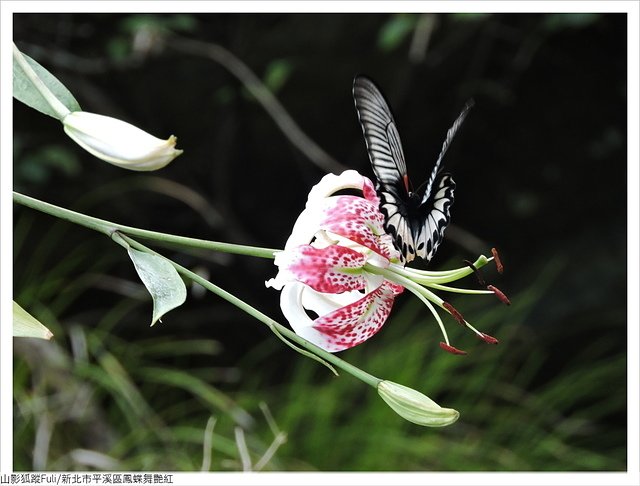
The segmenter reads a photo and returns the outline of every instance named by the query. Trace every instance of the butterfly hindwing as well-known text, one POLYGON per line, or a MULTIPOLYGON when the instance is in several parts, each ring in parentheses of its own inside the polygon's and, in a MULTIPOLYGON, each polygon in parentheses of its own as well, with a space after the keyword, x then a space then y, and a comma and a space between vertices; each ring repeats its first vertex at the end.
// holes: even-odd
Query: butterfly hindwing
POLYGON ((420 213, 423 216, 415 219, 412 231, 416 247, 416 255, 429 262, 435 254, 435 253, 444 236, 444 232, 450 221, 450 209, 454 199, 455 183, 450 174, 440 174, 436 180, 434 193, 420 205, 420 213))

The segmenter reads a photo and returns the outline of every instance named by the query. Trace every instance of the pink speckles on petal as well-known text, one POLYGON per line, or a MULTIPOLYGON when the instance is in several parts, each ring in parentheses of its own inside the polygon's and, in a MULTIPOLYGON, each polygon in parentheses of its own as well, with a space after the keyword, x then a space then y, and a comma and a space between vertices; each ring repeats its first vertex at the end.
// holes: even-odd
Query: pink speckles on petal
POLYGON ((322 334, 325 340, 320 346, 330 352, 335 352, 350 348, 363 342, 378 332, 390 314, 395 297, 404 289, 400 286, 384 281, 382 285, 376 289, 355 302, 316 319, 313 324, 313 328, 322 334))
POLYGON ((369 179, 363 176, 363 185, 362 192, 363 190, 363 195, 366 199, 370 201, 377 207, 379 207, 380 200, 375 190, 374 183, 369 179))
POLYGON ((309 245, 303 245, 294 249, 288 268, 295 278, 319 292, 332 293, 340 293, 350 290, 357 290, 365 287, 365 277, 360 273, 356 274, 345 272, 345 269, 359 269, 365 264, 366 260, 365 256, 359 252, 346 247, 335 245, 324 248, 316 248, 309 245))
POLYGON ((383 227, 384 217, 380 212, 377 205, 365 198, 353 196, 341 196, 333 198, 331 205, 324 210, 324 216, 320 222, 321 228, 346 238, 367 248, 389 259, 389 252, 385 245, 381 245, 380 237, 385 234, 383 227))

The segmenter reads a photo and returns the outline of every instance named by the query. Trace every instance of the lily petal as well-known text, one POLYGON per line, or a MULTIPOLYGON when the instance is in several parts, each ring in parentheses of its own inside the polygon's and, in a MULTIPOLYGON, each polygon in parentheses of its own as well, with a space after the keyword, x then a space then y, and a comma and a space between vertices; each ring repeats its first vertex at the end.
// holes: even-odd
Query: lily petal
POLYGON ((325 207, 319 224, 320 228, 341 236, 361 245, 389 259, 390 255, 389 249, 381 245, 380 236, 385 234, 383 227, 384 218, 377 206, 367 199, 360 197, 343 195, 343 196, 327 198, 325 207))
MULTIPOLYGON (((346 170, 339 175, 331 174, 325 175, 310 191, 307 202, 307 207, 315 204, 320 201, 341 191, 349 189, 360 190, 364 191, 368 181, 367 193, 370 195, 373 188, 371 181, 354 170, 346 170)), ((373 197, 378 198, 373 189, 373 197)), ((372 202, 378 203, 378 200, 372 202)))
MULTIPOLYGON (((325 176, 310 191, 305 209, 299 216, 285 245, 285 250, 301 245, 312 243, 321 230, 349 240, 375 252, 386 260, 399 258, 399 254, 393 246, 391 238, 385 232, 383 228, 384 216, 378 211, 379 201, 372 182, 367 178, 352 170, 348 170, 339 175, 329 174, 325 176), (346 189, 361 190, 364 197, 344 195, 332 195, 346 189)), ((314 246, 319 246, 316 242, 314 246)))
MULTIPOLYGON (((312 321, 306 314, 302 308, 304 289, 298 284, 285 285, 281 295, 281 306, 285 316, 292 326, 295 332, 304 338, 329 352, 338 352, 355 346, 365 341, 378 332, 390 314, 395 296, 402 292, 403 288, 390 282, 384 281, 378 288, 347 305, 335 306, 333 311, 312 321)), ((355 292, 349 292, 352 298, 355 292)))
POLYGON ((366 258, 362 253, 343 246, 334 245, 323 248, 316 248, 310 245, 301 245, 301 246, 276 254, 275 263, 280 270, 275 280, 294 281, 299 281, 308 285, 318 292, 333 293, 340 293, 350 290, 356 290, 365 288, 365 278, 363 274, 348 271, 362 268, 366 262, 366 258))

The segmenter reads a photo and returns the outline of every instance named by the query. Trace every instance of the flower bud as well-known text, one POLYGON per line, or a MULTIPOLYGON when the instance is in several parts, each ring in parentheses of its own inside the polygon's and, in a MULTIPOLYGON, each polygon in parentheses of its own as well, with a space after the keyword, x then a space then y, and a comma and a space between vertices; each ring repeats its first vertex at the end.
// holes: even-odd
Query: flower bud
POLYGON ((434 427, 440 427, 449 425, 455 422, 459 417, 459 412, 455 410, 441 407, 425 395, 415 390, 393 382, 387 381, 381 381, 378 385, 378 393, 387 404, 397 413, 405 419, 419 425, 434 427))
POLYGON ((172 136, 167 140, 161 140, 126 122, 110 117, 82 111, 76 111, 69 114, 62 120, 65 132, 78 144, 93 155, 111 164, 127 169, 138 171, 150 171, 159 169, 167 165, 183 151, 175 149, 176 137, 172 136))

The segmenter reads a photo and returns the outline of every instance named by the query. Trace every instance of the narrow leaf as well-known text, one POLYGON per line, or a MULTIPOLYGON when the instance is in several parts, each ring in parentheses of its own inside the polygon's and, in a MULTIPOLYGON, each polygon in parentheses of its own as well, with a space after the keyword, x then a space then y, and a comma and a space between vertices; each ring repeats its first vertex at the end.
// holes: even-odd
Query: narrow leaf
POLYGON ((49 329, 42 324, 34 317, 22 308, 22 307, 13 300, 13 337, 31 337, 49 340, 54 336, 49 329))
MULTIPOLYGON (((15 58, 13 59, 13 96, 23 103, 43 113, 58 119, 60 118, 56 112, 35 86, 15 58)), ((21 54, 47 88, 49 89, 62 104, 72 112, 81 110, 80 106, 69 90, 54 76, 37 62, 23 53, 21 54)))
POLYGON ((186 299, 186 287, 183 281, 173 266, 165 259, 159 256, 139 251, 129 247, 127 250, 132 261, 140 278, 152 297, 153 301, 153 313, 151 325, 153 326, 162 316, 171 310, 183 304, 186 299))

